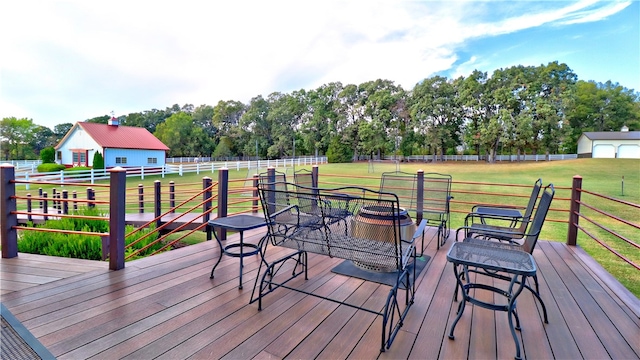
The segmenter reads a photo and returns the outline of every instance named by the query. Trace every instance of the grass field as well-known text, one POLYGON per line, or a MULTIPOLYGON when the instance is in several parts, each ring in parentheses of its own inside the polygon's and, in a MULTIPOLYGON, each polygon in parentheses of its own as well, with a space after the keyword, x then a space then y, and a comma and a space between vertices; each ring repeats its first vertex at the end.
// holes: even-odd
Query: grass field
MULTIPOLYGON (((351 185, 378 188, 381 173, 398 169, 405 172, 414 173, 419 169, 453 175, 453 194, 451 226, 453 230, 462 225, 466 214, 474 203, 494 203, 525 206, 532 186, 538 178, 542 178, 544 185, 553 183, 556 188, 556 194, 541 236, 545 240, 566 241, 568 224, 571 187, 574 175, 582 176, 582 189, 635 204, 640 204, 640 160, 624 159, 578 159, 550 162, 503 163, 491 164, 480 162, 412 163, 395 164, 387 162, 319 165, 320 184, 324 187, 351 185), (522 186, 504 186, 499 184, 517 184, 522 186)), ((636 295, 640 298, 640 272, 614 255, 580 230, 577 243, 636 295)), ((181 196, 185 197, 202 189, 202 177, 209 176, 216 182, 218 173, 189 173, 184 176, 170 175, 163 179, 158 176, 143 179, 129 178, 127 202, 135 202, 133 189, 139 184, 150 190, 155 180, 161 180, 164 187, 170 180, 179 185, 181 196)), ((634 224, 639 225, 640 212, 638 208, 583 193, 582 202, 634 224)), ((640 264, 640 251, 635 247, 615 238, 600 228, 581 219, 580 224, 590 232, 636 264, 640 264)), ((640 243, 640 230, 598 213, 583 206, 580 213, 636 243, 640 243)), ((248 178, 254 171, 229 169, 229 180, 248 178)), ((187 242, 203 241, 202 235, 193 235, 187 242)), ((17 186, 17 193, 22 196, 27 192, 23 186, 17 186)), ((284 171, 293 179, 293 168, 277 170, 284 171)), ((249 185, 250 181, 235 183, 231 186, 249 185)), ((51 186, 43 186, 43 190, 51 192, 51 186)), ((128 206, 128 211, 135 211, 135 206, 128 206)), ((85 189, 78 189, 80 195, 85 189)), ((31 193, 38 193, 32 189, 31 193)))

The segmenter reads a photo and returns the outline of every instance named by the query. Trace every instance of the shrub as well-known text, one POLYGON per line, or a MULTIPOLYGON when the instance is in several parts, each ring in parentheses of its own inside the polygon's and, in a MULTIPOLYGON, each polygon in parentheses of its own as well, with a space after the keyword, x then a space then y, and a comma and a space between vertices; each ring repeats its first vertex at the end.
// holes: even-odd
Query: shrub
POLYGON ((104 169, 105 165, 104 164, 104 159, 101 153, 100 152, 96 152, 94 155, 93 160, 93 164, 92 164, 94 169, 104 169))
MULTIPOLYGON (((98 235, 70 234, 52 232, 22 231, 18 243, 18 251, 27 253, 94 260, 102 260, 102 241, 98 235)), ((38 228, 104 233, 109 233, 109 224, 107 220, 82 219, 78 218, 63 218, 55 220, 49 220, 38 228)), ((128 252, 143 248, 157 239, 157 233, 153 233, 132 247, 128 252)), ((76 213, 86 216, 104 217, 100 210, 93 208, 82 208, 76 213)), ((139 231, 126 239, 125 244, 129 244, 153 231, 154 227, 139 231)), ((140 257, 148 255, 161 248, 163 244, 154 244, 136 257, 140 257)), ((127 225, 124 233, 129 233, 135 230, 133 226, 127 225)))
POLYGON ((63 165, 52 163, 42 163, 44 164, 40 164, 37 168, 38 172, 54 172, 66 169, 67 168, 63 165))
POLYGON ((55 149, 52 147, 47 147, 43 149, 42 149, 40 153, 40 157, 41 159, 43 164, 50 163, 54 163, 55 161, 55 149))

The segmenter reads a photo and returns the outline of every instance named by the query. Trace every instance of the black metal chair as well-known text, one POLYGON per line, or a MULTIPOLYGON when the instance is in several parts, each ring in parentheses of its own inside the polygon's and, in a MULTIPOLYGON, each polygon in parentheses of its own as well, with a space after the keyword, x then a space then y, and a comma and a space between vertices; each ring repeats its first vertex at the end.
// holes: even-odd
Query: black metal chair
MULTIPOLYGON (((482 238, 473 235, 464 237, 461 241, 469 242, 495 248, 522 251, 532 254, 536 245, 552 201, 555 194, 555 190, 553 184, 549 184, 544 189, 531 223, 531 225, 526 233, 522 234, 525 241, 521 244, 506 243, 501 241, 505 238, 519 233, 506 229, 496 230, 491 233, 488 232, 484 233, 482 238)), ((537 275, 533 277, 535 285, 535 290, 531 288, 527 283, 524 287, 531 291, 538 300, 542 307, 544 316, 545 323, 548 323, 546 308, 539 294, 539 285, 537 275)), ((498 273, 483 271, 479 269, 472 270, 468 269, 464 273, 473 272, 478 273, 505 280, 511 279, 498 273)), ((464 226, 457 229, 456 234, 456 241, 458 241, 460 233, 467 233, 471 228, 464 226)), ((457 296, 457 287, 456 289, 456 298, 457 296)))
POLYGON ((465 218, 465 227, 468 227, 465 237, 473 236, 480 237, 488 236, 501 241, 505 241, 511 243, 517 243, 517 241, 523 239, 529 225, 534 208, 542 188, 542 179, 539 178, 534 184, 526 207, 524 213, 522 213, 514 207, 508 207, 490 204, 475 205, 470 213, 465 218), (504 235, 499 236, 501 231, 504 231, 504 235), (503 224, 508 223, 508 225, 503 224))

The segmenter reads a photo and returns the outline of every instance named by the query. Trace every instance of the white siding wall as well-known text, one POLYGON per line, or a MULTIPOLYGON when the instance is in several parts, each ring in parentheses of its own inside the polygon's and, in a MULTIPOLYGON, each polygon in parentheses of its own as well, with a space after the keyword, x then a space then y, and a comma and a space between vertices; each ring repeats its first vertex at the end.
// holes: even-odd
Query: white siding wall
POLYGON ((90 167, 93 162, 93 156, 96 151, 101 151, 99 145, 78 126, 73 131, 68 137, 67 139, 57 151, 60 151, 62 158, 58 159, 62 165, 72 165, 72 154, 71 149, 89 149, 87 162, 90 167))
POLYGON ((577 147, 577 153, 580 154, 585 154, 592 153, 592 141, 587 137, 583 135, 581 135, 578 140, 577 147))
POLYGON ((161 150, 149 150, 127 149, 118 149, 110 148, 105 151, 104 157, 105 163, 105 167, 109 167, 120 166, 124 167, 157 166, 163 166, 165 163, 165 151, 161 150), (126 156, 127 164, 116 163, 116 158, 121 158, 126 156), (148 162, 149 158, 157 158, 157 163, 153 164, 148 162))

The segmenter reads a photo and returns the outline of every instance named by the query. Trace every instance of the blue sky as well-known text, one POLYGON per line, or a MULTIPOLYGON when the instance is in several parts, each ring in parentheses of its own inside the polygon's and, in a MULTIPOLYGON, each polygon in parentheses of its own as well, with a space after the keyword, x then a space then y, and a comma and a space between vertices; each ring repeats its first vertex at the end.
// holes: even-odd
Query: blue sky
POLYGON ((536 66, 554 61, 564 62, 583 80, 612 81, 640 92, 640 1, 470 1, 260 0, 212 1, 186 0, 175 2, 132 0, 24 0, 3 2, 0 6, 0 44, 4 52, 0 62, 0 117, 32 118, 35 123, 53 128, 56 124, 80 121, 114 112, 116 116, 179 104, 214 105, 221 100, 236 100, 248 103, 253 96, 304 89, 309 90, 330 82, 358 84, 379 78, 391 80, 410 91, 417 82, 434 75, 467 76, 475 69, 488 72, 515 65, 536 66))

